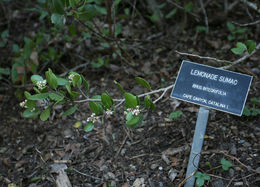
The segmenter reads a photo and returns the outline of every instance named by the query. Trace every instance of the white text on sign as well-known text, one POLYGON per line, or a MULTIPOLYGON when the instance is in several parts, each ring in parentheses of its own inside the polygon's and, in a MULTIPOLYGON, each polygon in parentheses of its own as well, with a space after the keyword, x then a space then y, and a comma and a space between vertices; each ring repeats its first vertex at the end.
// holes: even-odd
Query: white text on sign
POLYGON ((206 72, 194 69, 191 69, 191 70, 190 74, 194 76, 205 78, 212 80, 217 81, 224 83, 227 83, 232 85, 236 85, 238 84, 238 80, 223 76, 220 76, 216 74, 206 72))

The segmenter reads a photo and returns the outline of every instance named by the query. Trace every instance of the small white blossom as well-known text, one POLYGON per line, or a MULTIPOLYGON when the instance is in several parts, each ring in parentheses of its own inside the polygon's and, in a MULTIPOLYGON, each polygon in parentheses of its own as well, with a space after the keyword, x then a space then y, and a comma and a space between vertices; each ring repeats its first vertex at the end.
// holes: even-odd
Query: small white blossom
POLYGON ((89 122, 95 123, 96 122, 99 120, 99 116, 96 116, 95 113, 92 113, 90 117, 88 117, 86 121, 89 122))
POLYGON ((46 86, 47 82, 48 81, 45 80, 41 81, 37 81, 36 85, 40 90, 44 88, 46 86))
POLYGON ((21 106, 19 107, 26 108, 28 107, 26 105, 27 101, 27 100, 25 100, 19 104, 21 106))
POLYGON ((29 111, 34 112, 35 110, 35 108, 33 108, 29 111))
POLYGON ((70 74, 68 77, 70 84, 73 80, 74 76, 74 74, 70 74))
POLYGON ((105 113, 107 114, 105 115, 113 115, 113 111, 112 111, 108 109, 105 113))
POLYGON ((140 106, 136 106, 136 108, 135 109, 131 108, 129 108, 125 111, 124 112, 125 116, 128 112, 131 112, 133 115, 137 115, 136 116, 140 114, 141 110, 140 109, 139 110, 140 106))

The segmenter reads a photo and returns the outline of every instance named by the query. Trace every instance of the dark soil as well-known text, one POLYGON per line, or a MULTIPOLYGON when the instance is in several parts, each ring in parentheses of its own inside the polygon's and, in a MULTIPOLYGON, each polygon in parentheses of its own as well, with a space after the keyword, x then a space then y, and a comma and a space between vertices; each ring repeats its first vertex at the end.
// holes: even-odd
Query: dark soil
MULTIPOLYGON (((74 123, 86 120, 91 113, 87 104, 81 104, 79 112, 66 118, 61 118, 59 109, 51 121, 43 122, 38 119, 26 119, 21 117, 22 110, 19 106, 20 101, 15 96, 16 88, 1 89, 0 108, 0 186, 9 186, 13 185, 34 187, 39 186, 56 186, 57 173, 52 170, 56 163, 68 167, 65 171, 73 187, 80 186, 119 186, 125 187, 129 186, 138 187, 144 186, 157 187, 179 186, 185 179, 185 174, 199 106, 176 100, 170 98, 170 91, 157 103, 156 109, 147 113, 144 123, 138 129, 128 129, 124 124, 123 105, 117 109, 117 114, 113 116, 103 124, 96 124, 93 131, 87 133, 81 128, 75 128, 74 123), (169 120, 169 114, 176 110, 180 110, 184 113, 179 119, 169 120)), ((236 43, 227 41, 228 31, 225 25, 227 20, 248 21, 239 19, 238 15, 234 14, 218 23, 217 16, 210 15, 210 32, 207 34, 195 31, 193 20, 182 29, 178 22, 172 24, 165 22, 162 28, 142 19, 128 22, 122 22, 125 37, 148 41, 128 44, 129 52, 134 60, 134 64, 120 63, 118 58, 109 66, 96 69, 89 65, 76 71, 84 74, 91 86, 90 95, 96 95, 108 91, 114 99, 122 97, 112 81, 116 80, 121 83, 126 90, 135 94, 145 93, 147 91, 134 83, 134 76, 141 76, 147 79, 154 90, 174 84, 182 59, 218 67, 225 65, 212 61, 178 55, 175 50, 225 59, 232 61, 240 57, 233 54, 229 51, 236 43)), ((206 134, 200 160, 199 170, 208 174, 212 178, 204 185, 217 187, 226 186, 244 186, 255 187, 260 186, 260 116, 244 116, 238 117, 221 111, 210 110, 206 134), (227 172, 220 167, 220 161, 223 157, 232 162, 232 166, 227 172)), ((252 107, 250 99, 260 97, 260 53, 258 52, 247 60, 231 68, 232 71, 248 74, 254 76, 248 96, 246 107, 252 107)), ((83 62, 74 56, 76 49, 64 52, 63 66, 55 65, 53 68, 55 73, 62 73, 67 69, 73 68, 83 62)), ((27 26, 31 28, 37 16, 31 15, 24 26, 17 20, 10 24, 11 36, 16 36, 15 30, 19 24, 24 32, 18 32, 17 40, 22 40, 23 36, 30 33, 27 26)), ((85 50, 84 46, 79 50, 79 54, 90 59, 95 59, 99 56, 106 55, 107 51, 96 51, 98 45, 93 43, 93 50, 85 50)), ((257 41, 259 34, 259 24, 249 28, 248 38, 257 41)), ((9 48, 4 48, 1 53, 1 66, 5 65, 12 60, 8 55, 9 48)), ((159 98, 160 94, 152 95, 152 99, 159 98)), ((209 6, 209 10, 215 8, 214 4, 209 6)), ((26 19, 25 14, 20 19, 26 19)))

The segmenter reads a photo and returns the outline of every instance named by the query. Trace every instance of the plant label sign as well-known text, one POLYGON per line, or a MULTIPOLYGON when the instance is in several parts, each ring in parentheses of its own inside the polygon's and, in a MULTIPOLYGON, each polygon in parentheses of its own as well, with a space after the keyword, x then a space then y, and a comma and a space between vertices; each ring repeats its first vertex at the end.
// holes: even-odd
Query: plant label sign
POLYGON ((183 61, 180 68, 175 84, 170 97, 175 98, 200 105, 229 113, 240 116, 242 115, 243 110, 250 86, 252 80, 252 76, 247 75, 216 68, 192 62, 187 61, 183 61))

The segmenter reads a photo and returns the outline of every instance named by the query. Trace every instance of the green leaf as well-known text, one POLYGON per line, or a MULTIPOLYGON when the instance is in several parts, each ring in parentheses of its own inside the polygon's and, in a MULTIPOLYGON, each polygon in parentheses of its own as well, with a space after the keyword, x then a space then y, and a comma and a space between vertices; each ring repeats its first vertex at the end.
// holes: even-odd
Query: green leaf
POLYGON ((71 95, 72 91, 71 90, 71 86, 69 85, 65 85, 66 88, 69 94, 71 95))
POLYGON ((42 179, 42 177, 34 177, 30 179, 30 182, 33 182, 31 183, 36 182, 42 179))
POLYGON ((240 35, 245 33, 247 30, 247 28, 241 28, 237 29, 234 33, 240 34, 240 35))
POLYGON ((176 14, 177 10, 177 8, 175 8, 169 12, 165 17, 167 19, 169 19, 176 14))
POLYGON ((211 168, 212 167, 210 162, 207 161, 205 164, 207 166, 211 168))
POLYGON ((65 13, 64 9, 64 5, 62 1, 63 0, 52 0, 53 4, 53 6, 55 10, 58 14, 64 14, 65 13))
POLYGON ((77 30, 75 26, 73 25, 75 24, 72 24, 68 27, 70 35, 72 36, 76 36, 77 34, 77 30))
POLYGON ((77 1, 75 0, 69 0, 69 5, 73 8, 75 8, 77 1))
POLYGON ((106 15, 107 13, 107 12, 106 8, 98 6, 94 7, 96 8, 97 12, 103 15, 106 15))
POLYGON ((232 167, 232 162, 229 161, 224 158, 222 158, 221 161, 222 169, 226 171, 229 170, 230 167, 232 167))
POLYGON ((161 3, 163 4, 157 5, 158 10, 159 9, 161 9, 165 7, 166 5, 166 3, 161 3))
POLYGON ((83 122, 78 121, 73 125, 76 129, 77 128, 81 127, 82 123, 83 122))
POLYGON ((235 25, 230 22, 227 22, 227 26, 230 31, 232 32, 236 29, 235 25))
POLYGON ((145 108, 150 109, 148 108, 155 109, 155 104, 151 101, 150 96, 151 95, 146 95, 148 96, 145 96, 144 100, 144 104, 145 108))
POLYGON ((87 96, 89 92, 89 86, 86 80, 82 74, 81 77, 81 78, 83 82, 84 88, 85 86, 85 92, 87 96))
POLYGON ((28 91, 24 91, 24 94, 27 99, 30 97, 31 97, 31 95, 28 91))
POLYGON ((18 53, 20 50, 19 46, 17 44, 13 44, 12 47, 12 51, 16 53, 18 53))
POLYGON ((135 98, 137 97, 130 93, 126 93, 124 94, 125 100, 125 106, 128 108, 136 108, 136 107, 138 103, 137 99, 135 98))
POLYGON ((155 13, 151 16, 150 15, 150 20, 153 22, 157 22, 159 19, 159 15, 155 13))
POLYGON ((5 30, 1 33, 1 38, 3 39, 7 38, 9 34, 9 30, 7 29, 5 30))
MULTIPOLYGON (((136 128, 142 123, 143 119, 143 115, 140 114, 136 116, 137 115, 134 115, 128 114, 132 116, 130 117, 128 116, 129 121, 128 119, 126 122, 126 126, 130 128, 136 128)), ((130 111, 129 113, 131 113, 130 111)))
POLYGON ((197 178, 196 181, 196 185, 199 187, 200 187, 204 185, 204 181, 206 181, 202 178, 197 178))
POLYGON ((191 1, 185 5, 184 8, 186 12, 191 12, 194 6, 192 2, 191 1))
POLYGON ((78 73, 74 72, 70 72, 69 75, 69 76, 73 75, 72 83, 73 87, 79 87, 80 86, 82 82, 82 78, 81 77, 78 73))
POLYGON ((81 95, 80 93, 75 91, 71 91, 70 97, 71 96, 73 100, 81 95))
POLYGON ((182 115, 182 111, 179 110, 171 113, 170 112, 169 118, 172 119, 177 119, 182 115))
POLYGON ((47 69, 49 70, 45 73, 47 82, 48 82, 48 84, 52 89, 56 89, 58 85, 58 81, 56 76, 52 71, 51 69, 47 69))
POLYGON ((129 8, 125 8, 124 11, 125 14, 128 15, 130 14, 130 9, 129 8))
POLYGON ((204 185, 205 180, 210 180, 210 176, 207 175, 207 174, 199 172, 196 172, 194 176, 196 177, 196 185, 199 186, 199 187, 204 185))
POLYGON ((97 115, 99 115, 103 113, 103 110, 100 104, 96 102, 92 101, 90 101, 89 104, 90 108, 93 114, 94 113, 97 115))
POLYGON ((34 43, 30 38, 24 37, 25 44, 23 48, 23 54, 25 59, 28 59, 30 56, 32 52, 33 45, 34 43))
POLYGON ((65 96, 54 93, 49 93, 49 97, 51 100, 60 101, 64 99, 64 97, 65 96))
POLYGON ((150 92, 151 88, 151 87, 149 83, 144 79, 140 77, 136 77, 135 79, 137 82, 138 83, 149 90, 150 92))
POLYGON ((250 109, 248 107, 244 107, 243 114, 243 115, 248 116, 252 115, 251 114, 250 109))
POLYGON ((95 5, 89 4, 87 4, 83 7, 79 8, 78 18, 82 21, 90 21, 90 20, 98 15, 98 12, 95 5))
POLYGON ((37 100, 42 100, 48 98, 49 94, 50 93, 43 93, 32 95, 30 95, 30 93, 26 91, 24 93, 27 99, 30 100, 36 101, 37 100))
POLYGON ((38 81, 43 81, 44 79, 39 75, 32 75, 31 78, 32 83, 35 85, 36 85, 38 81))
POLYGON ((93 130, 94 126, 94 124, 90 122, 88 123, 84 126, 84 131, 87 132, 91 132, 89 131, 93 130))
POLYGON ((113 100, 112 99, 107 93, 103 93, 101 96, 101 100, 103 105, 104 105, 105 110, 109 109, 112 105, 113 104, 113 100))
POLYGON ((259 101, 260 103, 260 99, 258 99, 255 97, 253 98, 251 98, 250 101, 254 104, 256 105, 259 101))
POLYGON ((116 81, 114 81, 114 82, 118 88, 123 94, 126 93, 126 92, 121 85, 121 84, 116 81))
POLYGON ((58 77, 57 80, 57 84, 61 86, 63 86, 69 84, 69 81, 66 79, 58 77))
POLYGON ((198 25, 197 27, 196 25, 196 30, 199 31, 207 31, 207 28, 204 26, 202 26, 198 25))
POLYGON ((54 14, 51 15, 51 22, 55 25, 59 26, 63 26, 64 24, 63 20, 64 16, 63 15, 54 13, 54 14))
POLYGON ((256 109, 252 108, 252 113, 251 114, 252 116, 256 116, 260 114, 260 109, 256 109))
POLYGON ((33 111, 30 110, 32 109, 27 109, 23 112, 22 116, 23 114, 23 117, 28 118, 36 118, 39 114, 40 112, 38 108, 37 108, 33 111))
POLYGON ((130 121, 133 117, 133 116, 132 112, 128 112, 126 116, 126 121, 130 121))
POLYGON ((231 41, 235 40, 235 36, 230 34, 228 36, 228 40, 231 41))
POLYGON ((77 109, 77 105, 76 105, 72 107, 66 111, 61 115, 62 117, 70 115, 74 113, 77 109))
POLYGON ((27 100, 26 105, 27 108, 31 110, 34 108, 35 108, 36 104, 36 101, 34 100, 27 100))
POLYGON ((50 107, 49 107, 43 111, 40 116, 40 118, 42 121, 46 121, 48 119, 50 115, 50 107))
POLYGON ((256 42, 255 42, 251 40, 247 40, 246 44, 249 54, 250 54, 255 50, 256 46, 256 42))
POLYGON ((247 49, 246 45, 245 44, 241 42, 237 42, 236 47, 237 48, 232 48, 231 50, 234 54, 238 54, 239 55, 244 53, 247 49))
POLYGON ((69 84, 64 86, 66 87, 66 88, 68 92, 72 99, 73 101, 76 97, 80 96, 80 93, 76 92, 71 90, 71 86, 69 84))
POLYGON ((122 24, 118 22, 116 25, 115 34, 116 36, 122 33, 122 24))
POLYGON ((238 47, 236 48, 240 48, 244 50, 244 51, 247 50, 247 46, 243 43, 241 42, 237 42, 236 46, 238 47))
POLYGON ((6 75, 10 75, 10 70, 7 68, 0 68, 0 74, 6 75))

